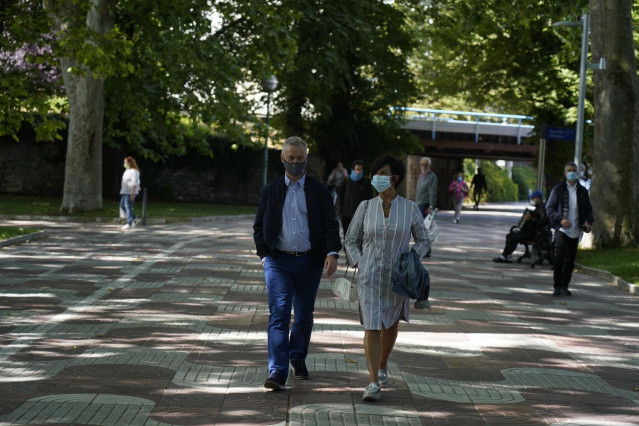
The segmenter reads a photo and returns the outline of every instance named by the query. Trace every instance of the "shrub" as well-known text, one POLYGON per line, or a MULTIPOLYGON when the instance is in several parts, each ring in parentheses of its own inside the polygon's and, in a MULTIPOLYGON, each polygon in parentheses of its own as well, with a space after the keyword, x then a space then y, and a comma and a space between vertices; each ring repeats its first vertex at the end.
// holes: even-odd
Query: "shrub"
POLYGON ((498 202, 513 201, 517 200, 518 187, 509 177, 506 169, 501 169, 492 162, 482 161, 481 164, 482 172, 486 177, 487 185, 488 189, 487 194, 487 201, 492 202, 498 202))
POLYGON ((530 193, 536 189, 537 179, 537 174, 535 170, 529 166, 526 165, 522 166, 514 166, 512 170, 512 179, 518 187, 518 200, 527 200, 530 193))

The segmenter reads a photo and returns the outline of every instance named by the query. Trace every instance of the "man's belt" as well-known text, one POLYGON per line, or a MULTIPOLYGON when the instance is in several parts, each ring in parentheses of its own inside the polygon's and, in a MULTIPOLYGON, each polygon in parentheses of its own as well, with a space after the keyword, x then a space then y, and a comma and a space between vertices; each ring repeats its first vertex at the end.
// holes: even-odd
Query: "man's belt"
POLYGON ((280 253, 296 256, 306 256, 311 254, 311 251, 302 251, 304 252, 296 251, 285 251, 279 250, 280 253))

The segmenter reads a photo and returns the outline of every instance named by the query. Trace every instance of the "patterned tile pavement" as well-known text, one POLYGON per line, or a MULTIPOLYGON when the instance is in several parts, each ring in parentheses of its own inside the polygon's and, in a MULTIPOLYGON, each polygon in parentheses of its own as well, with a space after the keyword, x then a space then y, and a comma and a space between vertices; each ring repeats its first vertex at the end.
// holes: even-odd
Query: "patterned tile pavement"
MULTIPOLYGON (((315 327, 308 364, 312 377, 309 381, 289 380, 287 392, 271 393, 261 387, 266 375, 266 329, 268 314, 262 268, 253 253, 250 219, 171 225, 159 225, 123 232, 113 225, 40 224, 51 229, 49 238, 0 249, 0 424, 188 425, 193 424, 462 424, 639 425, 639 298, 586 275, 575 274, 572 298, 551 298, 551 271, 547 265, 533 269, 524 264, 495 264, 489 260, 500 252, 507 228, 518 220, 519 212, 465 211, 458 226, 446 212, 439 215, 440 237, 427 264, 432 277, 432 309, 411 312, 411 324, 403 324, 389 367, 390 382, 379 403, 364 403, 361 398, 367 377, 357 305, 333 298, 330 279, 324 278, 318 295, 315 327)), ((336 277, 345 274, 342 265, 336 277)))

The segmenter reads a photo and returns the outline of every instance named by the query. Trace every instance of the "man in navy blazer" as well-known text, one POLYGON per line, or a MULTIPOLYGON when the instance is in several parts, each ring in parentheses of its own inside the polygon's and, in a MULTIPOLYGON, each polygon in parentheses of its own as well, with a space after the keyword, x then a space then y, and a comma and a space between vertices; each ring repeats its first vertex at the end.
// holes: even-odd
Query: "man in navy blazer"
POLYGON ((287 138, 283 144, 281 157, 286 173, 265 186, 261 192, 253 229, 256 248, 264 268, 270 314, 268 332, 269 375, 263 387, 275 390, 285 389, 290 363, 295 378, 308 379, 308 371, 305 363, 313 325, 313 313, 316 296, 323 270, 330 276, 337 268, 338 253, 341 249, 338 224, 332 200, 327 188, 320 182, 306 175, 307 153, 306 143, 299 137, 294 136, 287 138), (291 318, 291 306, 295 309, 294 321, 289 335, 289 326, 291 318))
POLYGON ((590 233, 593 220, 593 211, 588 192, 578 181, 577 166, 574 162, 565 163, 564 174, 566 179, 553 188, 546 205, 547 214, 555 231, 555 242, 556 254, 554 258, 554 289, 553 296, 570 296, 571 292, 568 288, 574 267, 578 244, 582 232, 590 233))

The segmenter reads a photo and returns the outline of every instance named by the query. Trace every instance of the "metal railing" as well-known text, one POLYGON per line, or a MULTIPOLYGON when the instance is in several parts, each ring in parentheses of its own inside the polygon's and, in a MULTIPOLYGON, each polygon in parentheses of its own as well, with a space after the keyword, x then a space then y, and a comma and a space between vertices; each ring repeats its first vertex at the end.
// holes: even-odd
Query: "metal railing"
POLYGON ((535 117, 522 115, 464 111, 444 110, 424 108, 400 107, 391 107, 391 113, 398 112, 407 112, 407 118, 410 120, 420 120, 429 121, 433 123, 431 132, 433 141, 436 139, 437 122, 443 122, 463 124, 475 124, 475 142, 479 142, 479 128, 480 124, 498 125, 517 128, 517 143, 521 144, 522 129, 530 130, 534 126, 522 124, 524 120, 528 121, 532 121, 535 117))

